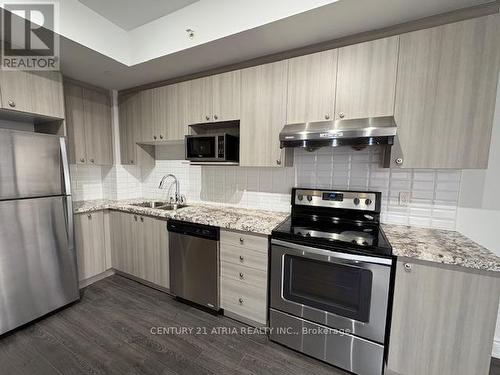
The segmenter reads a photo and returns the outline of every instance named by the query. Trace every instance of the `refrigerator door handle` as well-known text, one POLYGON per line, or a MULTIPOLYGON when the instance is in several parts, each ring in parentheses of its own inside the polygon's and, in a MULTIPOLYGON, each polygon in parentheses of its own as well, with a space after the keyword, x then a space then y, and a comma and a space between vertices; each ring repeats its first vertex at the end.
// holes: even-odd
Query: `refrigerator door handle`
POLYGON ((68 250, 71 252, 75 251, 74 246, 74 228, 73 211, 73 207, 72 200, 71 196, 67 196, 63 198, 63 202, 65 210, 66 222, 67 228, 68 246, 68 250))
POLYGON ((64 194, 67 195, 71 195, 71 181, 70 177, 68 160, 66 144, 65 137, 61 137, 60 140, 60 146, 61 156, 63 177, 64 187, 64 194))

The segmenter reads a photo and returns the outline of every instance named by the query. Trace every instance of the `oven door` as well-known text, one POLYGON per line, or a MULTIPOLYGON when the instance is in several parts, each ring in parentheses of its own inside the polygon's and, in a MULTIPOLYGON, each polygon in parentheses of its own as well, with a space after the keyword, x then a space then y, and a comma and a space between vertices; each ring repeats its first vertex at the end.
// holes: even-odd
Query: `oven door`
POLYGON ((217 136, 186 136, 186 160, 195 161, 219 161, 218 156, 218 148, 217 136))
POLYGON ((314 248, 273 239, 271 249, 271 308, 320 324, 333 328, 342 329, 351 334, 382 343, 384 343, 388 304, 392 259, 349 254, 314 248))

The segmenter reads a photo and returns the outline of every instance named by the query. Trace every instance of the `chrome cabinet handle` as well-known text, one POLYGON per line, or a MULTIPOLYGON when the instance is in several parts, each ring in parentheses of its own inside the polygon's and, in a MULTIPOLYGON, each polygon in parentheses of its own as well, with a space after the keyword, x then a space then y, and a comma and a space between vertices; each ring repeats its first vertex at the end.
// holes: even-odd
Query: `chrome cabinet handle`
POLYGON ((326 114, 325 117, 326 120, 329 120, 330 119, 330 115, 328 114, 326 114))
POLYGON ((245 301, 241 298, 239 298, 238 301, 241 306, 244 302, 245 301))
POLYGON ((341 118, 341 119, 345 117, 345 114, 343 112, 339 112, 339 118, 341 118))
POLYGON ((154 137, 153 135, 153 139, 156 140, 157 138, 156 134, 154 137))
POLYGON ((407 272, 411 272, 412 268, 412 265, 409 263, 405 263, 404 266, 405 271, 407 272))
POLYGON ((92 219, 92 215, 90 214, 87 215, 88 219, 92 219))
POLYGON ((401 158, 397 158, 396 160, 395 158, 395 162, 397 165, 401 165, 403 163, 403 159, 401 158))
POLYGON ((214 115, 214 119, 217 120, 218 118, 218 116, 216 115, 214 115))
POLYGON ((134 164, 134 160, 130 160, 130 163, 133 164, 134 164))
POLYGON ((244 257, 240 255, 239 258, 240 262, 243 262, 244 261, 244 257))
POLYGON ((86 161, 84 160, 86 159, 82 158, 81 157, 80 162, 84 163, 86 161))
POLYGON ((143 222, 144 222, 144 217, 140 217, 140 221, 143 222))
POLYGON ((134 215, 134 220, 137 221, 137 217, 138 216, 134 215))
POLYGON ((244 278, 244 274, 240 272, 239 274, 239 278, 243 280, 244 278))
POLYGON ((244 244, 244 239, 242 238, 239 239, 240 243, 240 244, 244 244))
POLYGON ((163 139, 163 135, 160 134, 160 139, 163 139))
POLYGON ((93 163, 94 163, 94 159, 90 159, 90 162, 93 163))
POLYGON ((206 115, 208 116, 205 116, 205 118, 208 122, 210 120, 210 116, 206 115))
POLYGON ((10 107, 14 108, 16 105, 16 104, 13 100, 9 100, 8 103, 10 107))
POLYGON ((277 159, 279 160, 276 160, 277 165, 281 165, 281 160, 277 159))

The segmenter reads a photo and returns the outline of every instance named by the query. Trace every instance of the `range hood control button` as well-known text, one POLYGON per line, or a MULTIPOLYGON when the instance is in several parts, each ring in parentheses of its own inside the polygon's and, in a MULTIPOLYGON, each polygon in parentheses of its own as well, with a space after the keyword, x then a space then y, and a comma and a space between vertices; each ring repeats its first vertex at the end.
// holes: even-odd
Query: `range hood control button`
POLYGON ((303 195, 298 195, 298 200, 301 201, 303 200, 303 195))
POLYGON ((365 202, 366 205, 368 206, 372 204, 372 200, 370 199, 366 199, 365 202))
POLYGON ((310 203, 312 201, 312 197, 313 196, 309 195, 308 194, 307 199, 310 203))
POLYGON ((360 199, 357 197, 353 199, 353 201, 355 205, 359 205, 360 203, 360 199))

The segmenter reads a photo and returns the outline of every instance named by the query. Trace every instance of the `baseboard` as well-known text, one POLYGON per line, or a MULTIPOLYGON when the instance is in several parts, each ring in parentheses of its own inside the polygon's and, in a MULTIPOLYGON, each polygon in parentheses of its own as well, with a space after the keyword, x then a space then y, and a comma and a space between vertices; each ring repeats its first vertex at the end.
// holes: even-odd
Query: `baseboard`
POLYGON ((115 274, 115 272, 113 269, 109 269, 100 274, 94 276, 84 280, 79 281, 79 289, 82 289, 96 282, 115 274))
POLYGON ((500 360, 500 340, 494 340, 493 344, 492 357, 493 357, 500 360))

